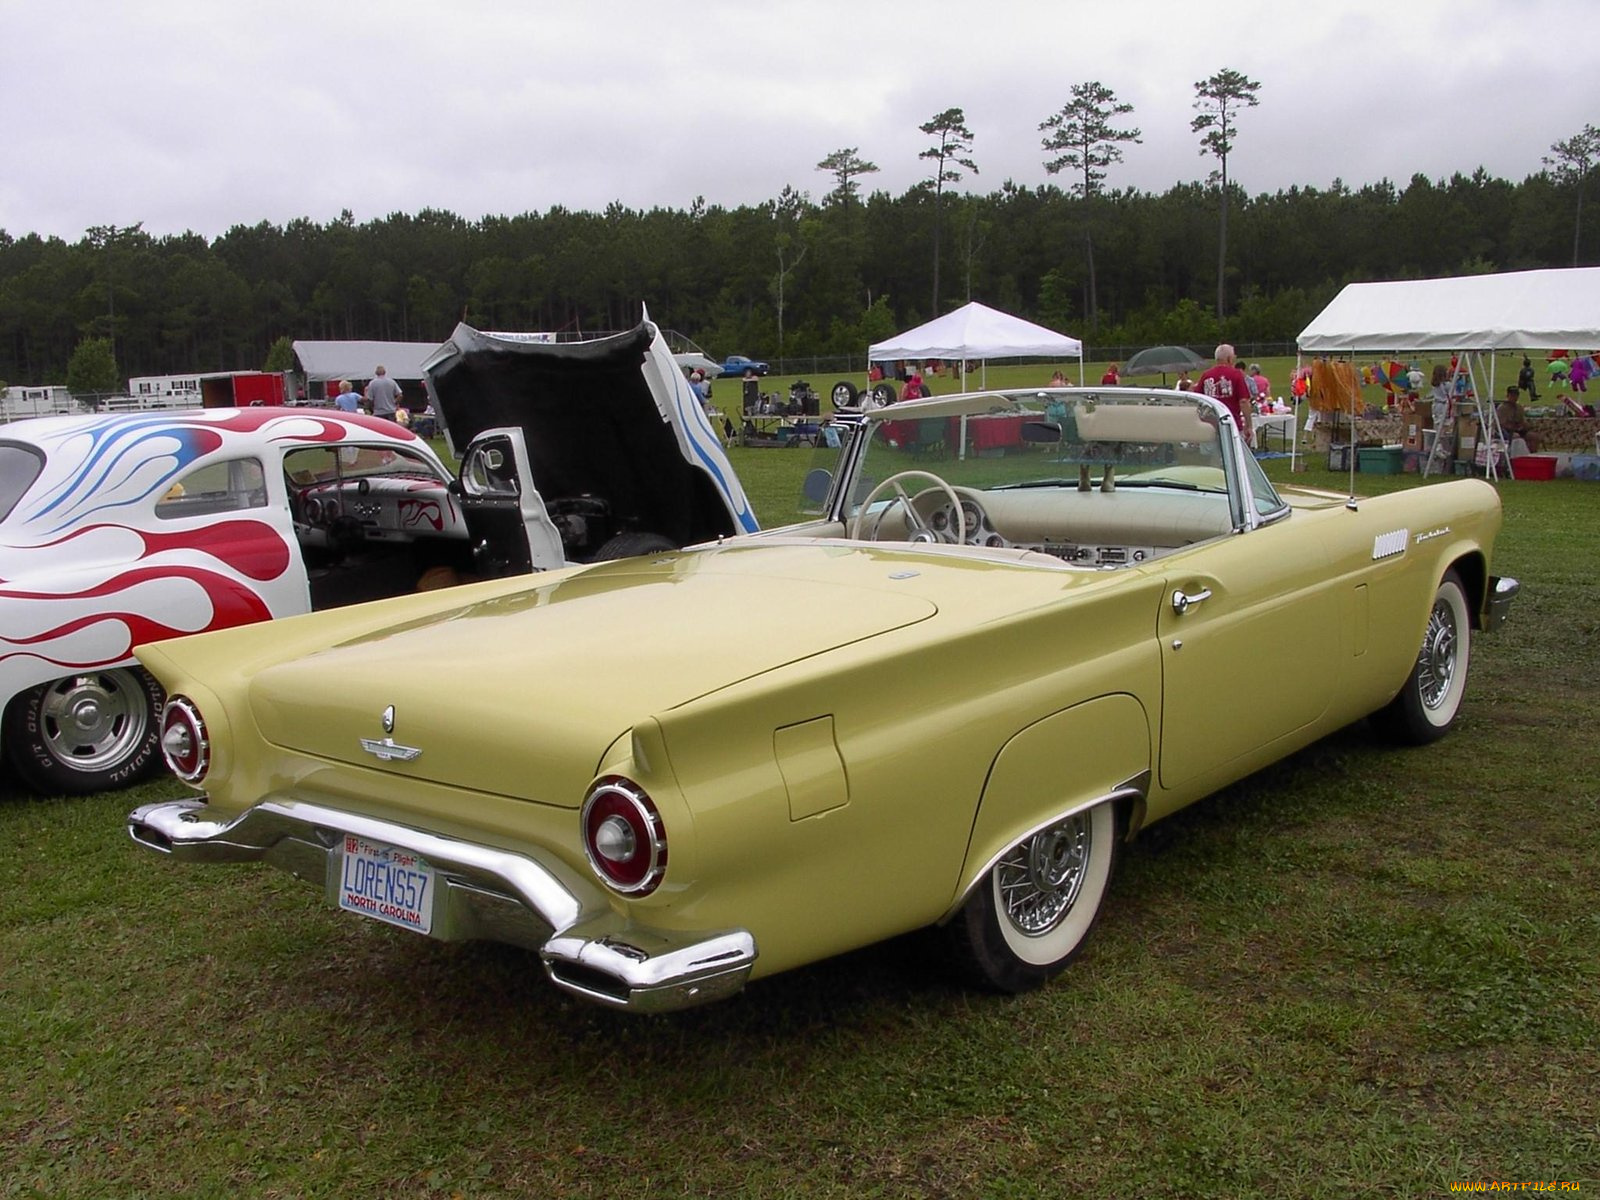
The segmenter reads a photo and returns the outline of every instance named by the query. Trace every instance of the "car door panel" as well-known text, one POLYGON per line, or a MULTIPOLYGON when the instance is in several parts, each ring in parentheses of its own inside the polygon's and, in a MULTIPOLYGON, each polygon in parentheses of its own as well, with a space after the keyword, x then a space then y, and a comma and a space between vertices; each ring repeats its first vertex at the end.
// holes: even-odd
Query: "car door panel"
POLYGON ((1285 522, 1219 541, 1183 561, 1190 571, 1170 573, 1157 621, 1164 671, 1159 779, 1163 788, 1173 789, 1214 772, 1319 719, 1336 687, 1340 657, 1340 623, 1336 593, 1326 577, 1326 553, 1315 533, 1285 522))

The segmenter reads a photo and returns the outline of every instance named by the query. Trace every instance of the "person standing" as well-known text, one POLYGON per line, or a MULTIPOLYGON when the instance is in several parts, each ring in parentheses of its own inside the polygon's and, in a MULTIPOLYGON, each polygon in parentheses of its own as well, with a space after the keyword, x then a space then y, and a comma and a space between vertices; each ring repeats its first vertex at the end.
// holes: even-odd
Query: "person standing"
POLYGON ((1233 415, 1240 433, 1249 444, 1251 430, 1247 406, 1250 390, 1245 375, 1236 365, 1236 351, 1232 345, 1224 343, 1217 346, 1214 353, 1215 365, 1202 373, 1197 381, 1197 389, 1205 395, 1221 402, 1233 415))
POLYGON ((1255 390, 1258 400, 1269 405, 1273 399, 1270 381, 1264 374, 1259 364, 1252 363, 1249 369, 1251 379, 1255 385, 1255 390))
POLYGON ((703 371, 697 368, 691 371, 688 378, 692 389, 703 406, 709 409, 711 402, 711 386, 703 371))
POLYGON ((1443 430, 1454 414, 1454 395, 1450 385, 1449 369, 1443 363, 1434 365, 1429 396, 1431 407, 1432 425, 1437 430, 1443 430))
POLYGON ((402 393, 401 388, 388 376, 384 365, 378 365, 375 369, 375 375, 366 388, 365 395, 374 416, 395 421, 398 401, 402 393))
POLYGON ((1109 365, 1100 382, 1102 386, 1113 387, 1120 385, 1119 363, 1113 361, 1109 365))
POLYGON ((338 391, 334 400, 335 407, 342 412, 357 412, 360 407, 360 395, 355 391, 347 380, 340 380, 338 384, 338 391))

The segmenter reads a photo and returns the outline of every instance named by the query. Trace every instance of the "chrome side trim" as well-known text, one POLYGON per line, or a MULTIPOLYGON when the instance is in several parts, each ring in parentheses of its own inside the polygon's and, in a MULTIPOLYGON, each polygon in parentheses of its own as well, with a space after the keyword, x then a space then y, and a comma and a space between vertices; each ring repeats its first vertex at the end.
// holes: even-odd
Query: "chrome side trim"
POLYGON ((1490 593, 1484 615, 1483 632, 1491 632, 1499 628, 1506 620, 1511 605, 1520 592, 1520 584, 1518 580, 1508 577, 1491 577, 1490 593))

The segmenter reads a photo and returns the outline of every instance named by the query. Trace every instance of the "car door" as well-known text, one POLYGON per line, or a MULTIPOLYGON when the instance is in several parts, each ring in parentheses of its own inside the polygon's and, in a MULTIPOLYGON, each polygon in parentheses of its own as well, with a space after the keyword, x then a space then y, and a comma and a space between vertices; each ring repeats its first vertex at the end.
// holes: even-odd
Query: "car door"
POLYGON ((534 483, 524 433, 520 427, 508 426, 486 430, 474 437, 463 455, 459 478, 463 515, 473 546, 475 565, 485 575, 498 576, 557 568, 565 563, 563 542, 534 483))
POLYGON ((153 505, 151 530, 163 535, 153 543, 170 551, 185 547, 225 571, 205 586, 218 608, 214 621, 216 626, 301 614, 311 610, 307 571, 296 534, 279 447, 241 448, 238 454, 209 458, 183 474, 153 505))
POLYGON ((1157 621, 1163 665, 1162 723, 1159 759, 1160 785, 1169 790, 1225 769, 1231 763, 1319 719, 1336 684, 1339 632, 1336 600, 1323 543, 1291 518, 1215 541, 1173 559, 1157 621))

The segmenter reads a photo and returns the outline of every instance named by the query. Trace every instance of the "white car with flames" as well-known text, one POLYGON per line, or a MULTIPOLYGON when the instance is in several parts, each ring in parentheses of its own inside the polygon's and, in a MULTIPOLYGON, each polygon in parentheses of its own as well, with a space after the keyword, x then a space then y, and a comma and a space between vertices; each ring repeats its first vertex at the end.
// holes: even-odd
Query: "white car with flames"
POLYGON ((80 793, 126 785, 156 766, 161 687, 134 661, 136 647, 163 639, 384 598, 438 585, 625 556, 756 529, 755 519, 706 415, 649 320, 629 332, 594 341, 552 344, 460 327, 429 362, 428 392, 462 457, 459 479, 427 443, 393 421, 327 410, 265 407, 51 417, 0 426, 0 746, 17 777, 43 794, 80 793))

